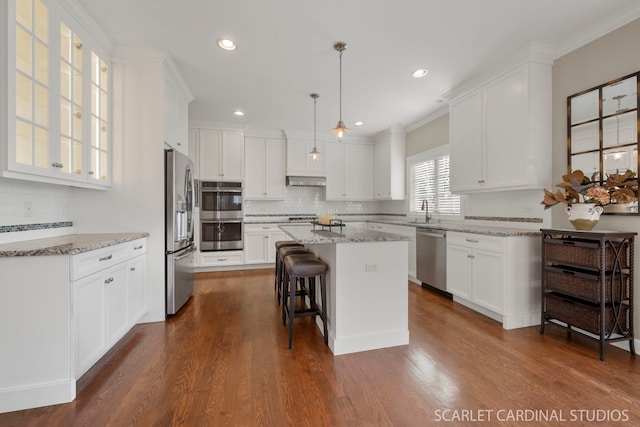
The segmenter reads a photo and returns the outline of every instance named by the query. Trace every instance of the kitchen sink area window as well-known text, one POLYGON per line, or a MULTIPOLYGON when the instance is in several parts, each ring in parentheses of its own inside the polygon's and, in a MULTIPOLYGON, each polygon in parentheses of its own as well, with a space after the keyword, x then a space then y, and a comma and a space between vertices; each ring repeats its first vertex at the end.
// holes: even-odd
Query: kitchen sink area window
POLYGON ((407 159, 407 169, 409 173, 409 214, 424 215, 428 205, 428 215, 453 217, 461 215, 461 200, 459 195, 455 195, 450 192, 449 146, 447 144, 412 156, 407 159))

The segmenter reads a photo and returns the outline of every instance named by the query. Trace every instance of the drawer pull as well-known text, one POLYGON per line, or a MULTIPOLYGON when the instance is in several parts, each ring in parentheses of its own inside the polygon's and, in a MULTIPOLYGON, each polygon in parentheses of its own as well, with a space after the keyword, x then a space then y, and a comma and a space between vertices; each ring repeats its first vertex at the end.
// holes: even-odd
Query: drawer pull
POLYGON ((109 283, 113 282, 114 278, 113 280, 113 277, 111 277, 105 280, 105 284, 109 284, 109 283))
POLYGON ((468 239, 467 237, 466 241, 472 243, 479 243, 479 240, 472 239, 468 239))
POLYGON ((467 255, 468 258, 473 259, 476 257, 473 255, 469 255, 471 254, 467 255))
POLYGON ((99 261, 104 261, 112 259, 112 254, 102 257, 99 258, 99 261))
POLYGON ((143 248, 143 245, 140 245, 135 247, 134 246, 134 250, 138 250, 143 248))
POLYGON ((226 261, 229 259, 225 258, 218 258, 217 261, 226 261))
POLYGON ((135 267, 131 267, 130 270, 131 271, 136 271, 136 268, 135 267))

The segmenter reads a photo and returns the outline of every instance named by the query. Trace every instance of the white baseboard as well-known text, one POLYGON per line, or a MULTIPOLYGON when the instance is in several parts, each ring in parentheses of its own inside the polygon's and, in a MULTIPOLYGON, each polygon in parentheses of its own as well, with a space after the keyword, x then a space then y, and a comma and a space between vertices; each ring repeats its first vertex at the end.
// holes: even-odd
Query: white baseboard
POLYGON ((76 398, 76 385, 75 380, 64 381, 0 390, 0 413, 22 410, 70 402, 76 398))

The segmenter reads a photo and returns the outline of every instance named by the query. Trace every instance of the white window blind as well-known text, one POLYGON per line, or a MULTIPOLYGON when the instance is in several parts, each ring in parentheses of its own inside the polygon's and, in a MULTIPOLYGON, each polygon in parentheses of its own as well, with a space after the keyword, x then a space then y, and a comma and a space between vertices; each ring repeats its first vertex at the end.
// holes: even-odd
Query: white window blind
POLYGON ((418 214, 423 213, 422 207, 424 199, 428 201, 430 214, 447 215, 459 216, 461 211, 460 196, 451 194, 450 189, 450 176, 448 146, 428 151, 409 159, 410 183, 410 213, 418 214))

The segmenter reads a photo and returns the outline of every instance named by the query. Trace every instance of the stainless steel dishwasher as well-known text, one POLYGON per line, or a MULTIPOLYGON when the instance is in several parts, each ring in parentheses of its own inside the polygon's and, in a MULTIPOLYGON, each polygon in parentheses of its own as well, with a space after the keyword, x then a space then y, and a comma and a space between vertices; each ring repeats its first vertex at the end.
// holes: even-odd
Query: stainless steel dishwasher
POLYGON ((417 279, 425 284, 442 291, 447 292, 446 279, 446 231, 422 228, 417 228, 416 233, 416 243, 417 279))

